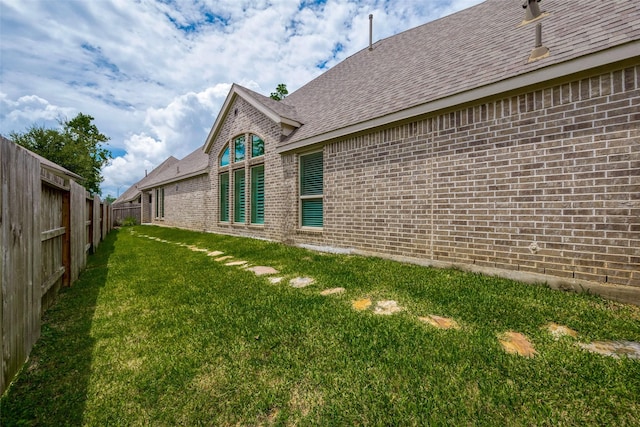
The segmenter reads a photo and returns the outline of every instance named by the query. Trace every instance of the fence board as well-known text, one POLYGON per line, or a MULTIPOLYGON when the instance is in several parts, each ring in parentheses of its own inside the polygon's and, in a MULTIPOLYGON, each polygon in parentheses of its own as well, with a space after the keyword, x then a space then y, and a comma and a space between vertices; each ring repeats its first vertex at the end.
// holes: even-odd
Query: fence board
POLYGON ((141 203, 134 203, 130 204, 128 203, 113 207, 113 223, 118 224, 122 224, 126 218, 134 218, 137 224, 141 223, 141 203))
POLYGON ((40 334, 41 296, 41 242, 40 213, 41 184, 40 175, 40 162, 25 150, 3 139, 0 145, 0 165, 1 195, 0 222, 2 239, 2 291, 0 300, 1 314, 0 331, 2 335, 1 353, 2 365, 0 372, 0 391, 4 391, 14 376, 21 368, 40 334))
POLYGON ((71 264, 70 283, 75 282, 78 278, 80 273, 86 266, 86 250, 85 246, 87 241, 87 237, 86 233, 87 229, 86 222, 87 215, 86 190, 80 185, 71 180, 70 185, 70 225, 71 231, 70 236, 71 240, 70 244, 71 250, 71 264))

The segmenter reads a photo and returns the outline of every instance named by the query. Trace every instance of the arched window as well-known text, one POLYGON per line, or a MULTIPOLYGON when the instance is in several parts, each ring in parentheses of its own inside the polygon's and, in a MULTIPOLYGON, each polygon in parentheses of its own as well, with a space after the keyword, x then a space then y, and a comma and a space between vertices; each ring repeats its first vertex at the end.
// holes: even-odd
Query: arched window
POLYGON ((219 158, 219 222, 232 222, 236 224, 244 224, 248 223, 258 225, 264 224, 265 202, 265 169, 264 164, 265 144, 263 139, 253 134, 244 134, 233 137, 223 148, 219 158))

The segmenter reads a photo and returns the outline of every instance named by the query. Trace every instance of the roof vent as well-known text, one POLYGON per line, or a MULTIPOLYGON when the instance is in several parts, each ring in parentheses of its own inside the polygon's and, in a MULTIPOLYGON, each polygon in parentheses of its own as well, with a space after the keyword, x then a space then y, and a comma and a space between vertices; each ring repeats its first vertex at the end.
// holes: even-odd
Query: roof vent
POLYGON ((531 62, 539 59, 546 58, 549 54, 549 49, 542 44, 542 24, 538 23, 536 27, 536 33, 535 46, 530 55, 528 62, 531 62))
POLYGON ((372 44, 373 34, 373 14, 370 14, 369 17, 369 51, 373 50, 372 44))
POLYGON ((540 17, 542 13, 541 12, 538 3, 542 0, 526 0, 522 6, 526 11, 525 17, 524 21, 531 21, 540 17))

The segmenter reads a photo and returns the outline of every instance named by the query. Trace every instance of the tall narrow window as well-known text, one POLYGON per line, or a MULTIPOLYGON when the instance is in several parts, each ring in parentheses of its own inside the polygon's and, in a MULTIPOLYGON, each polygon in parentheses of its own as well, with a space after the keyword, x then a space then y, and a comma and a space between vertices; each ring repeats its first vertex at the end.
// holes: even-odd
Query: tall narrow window
POLYGON ((226 172, 219 175, 219 220, 223 222, 229 222, 229 174, 230 173, 226 172))
POLYGON ((245 158, 245 137, 243 136, 238 136, 234 141, 234 162, 239 162, 244 160, 245 158))
POLYGON ((164 188, 160 188, 162 189, 156 189, 156 218, 164 218, 165 214, 164 213, 164 188))
POLYGON ((230 154, 229 145, 227 144, 224 148, 220 157, 220 166, 228 166, 230 162, 230 154))
POLYGON ((264 224, 264 165, 252 167, 251 170, 251 224, 264 224))
POLYGON ((240 169, 235 171, 234 172, 234 222, 238 222, 240 223, 245 221, 245 169, 240 169))
POLYGON ((300 222, 303 227, 323 227, 323 152, 317 152, 300 157, 300 222))
POLYGON ((251 135, 251 157, 253 158, 258 157, 264 155, 264 141, 259 137, 255 135, 251 135))

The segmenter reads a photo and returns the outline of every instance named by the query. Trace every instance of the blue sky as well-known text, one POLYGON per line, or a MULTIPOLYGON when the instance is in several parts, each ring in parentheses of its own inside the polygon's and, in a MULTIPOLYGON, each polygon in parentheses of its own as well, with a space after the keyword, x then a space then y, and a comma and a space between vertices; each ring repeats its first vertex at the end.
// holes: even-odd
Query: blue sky
POLYGON ((182 158, 203 144, 232 84, 237 83, 267 95, 280 83, 285 83, 291 92, 354 53, 368 46, 368 15, 374 14, 374 41, 378 40, 476 4, 483 0, 128 0, 0 0, 0 134, 7 136, 12 131, 22 132, 33 124, 56 128, 58 118, 71 118, 80 112, 93 116, 100 131, 110 137, 109 146, 116 158, 104 170, 103 196, 120 194, 169 156, 182 158))

